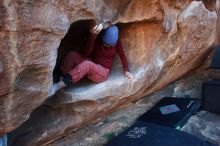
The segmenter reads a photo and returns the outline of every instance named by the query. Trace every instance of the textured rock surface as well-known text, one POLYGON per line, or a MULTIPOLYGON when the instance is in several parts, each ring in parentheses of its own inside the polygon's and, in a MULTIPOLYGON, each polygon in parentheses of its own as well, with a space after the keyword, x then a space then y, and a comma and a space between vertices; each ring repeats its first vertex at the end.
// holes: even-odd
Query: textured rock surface
POLYGON ((189 121, 186 126, 183 127, 183 131, 190 133, 199 137, 202 139, 209 141, 216 144, 220 145, 220 115, 216 115, 211 113, 207 113, 204 117, 194 116, 189 119, 189 121))
POLYGON ((69 27, 69 21, 65 15, 53 5, 41 2, 27 1, 15 1, 1 0, 0 3, 0 49, 0 89, 0 134, 13 130, 22 123, 29 117, 30 112, 42 103, 46 99, 51 82, 51 74, 56 58, 56 51, 60 41, 69 27))
MULTIPOLYGON (((220 16, 219 18, 220 13, 220 9, 218 9, 217 14, 218 16, 216 26, 216 31, 217 29, 216 34, 216 39, 215 44, 220 44, 220 16)), ((217 7, 220 8, 220 1, 216 1, 219 3, 217 3, 217 7)))
POLYGON ((67 133, 96 118, 104 115, 108 113, 113 109, 125 103, 156 91, 194 69, 203 62, 210 50, 210 46, 214 43, 216 32, 215 26, 217 18, 215 1, 205 1, 205 7, 202 1, 197 1, 183 0, 179 1, 167 0, 128 0, 116 1, 96 0, 86 1, 82 0, 66 1, 26 1, 22 0, 13 2, 6 0, 0 2, 1 11, 0 18, 0 38, 1 42, 0 61, 0 134, 10 131, 17 127, 29 117, 29 114, 47 98, 48 91, 52 83, 52 71, 55 65, 57 50, 61 39, 67 31, 71 23, 81 20, 92 19, 98 21, 114 23, 120 23, 120 36, 128 58, 132 74, 134 75, 134 80, 130 81, 124 78, 118 59, 115 64, 109 80, 103 83, 99 84, 86 83, 82 82, 70 88, 60 92, 54 97, 48 101, 46 105, 33 112, 30 118, 20 129, 25 128, 25 130, 18 130, 16 140, 24 145, 42 144, 46 142, 60 137, 63 133, 67 133), (22 134, 22 138, 18 137, 22 134))
MULTIPOLYGON (((43 143, 49 143, 58 137, 62 139, 55 141, 50 145, 62 145, 85 146, 95 146, 102 145, 107 142, 108 139, 117 134, 128 127, 141 115, 148 110, 163 97, 173 96, 174 97, 187 97, 200 98, 201 96, 202 82, 206 80, 213 79, 220 79, 220 75, 219 70, 204 70, 206 71, 197 70, 197 73, 188 77, 175 82, 163 89, 153 95, 147 96, 142 99, 135 101, 124 106, 116 109, 117 111, 104 118, 96 124, 91 124, 90 120, 90 126, 80 129, 76 133, 68 130, 63 134, 63 130, 71 125, 80 126, 82 118, 90 117, 89 114, 95 115, 94 109, 97 105, 91 103, 91 101, 86 104, 82 102, 78 102, 78 107, 76 101, 75 104, 69 104, 68 109, 64 107, 68 105, 64 105, 56 108, 44 106, 39 108, 24 125, 13 132, 9 134, 10 143, 13 145, 21 144, 24 145, 36 145, 37 142, 39 146, 43 143), (83 114, 85 110, 87 114, 83 114), (43 138, 46 141, 42 141, 43 138), (36 141, 40 139, 40 142, 36 141), (50 137, 53 135, 55 137, 50 137), (74 110, 75 112, 71 111, 74 110)), ((220 121, 216 120, 211 124, 206 127, 214 130, 213 124, 218 126, 220 121)), ((198 136, 202 127, 197 127, 197 131, 189 131, 189 133, 195 134, 198 136)), ((206 135, 206 139, 210 140, 211 136, 219 133, 218 129, 216 132, 206 135)), ((218 142, 218 138, 213 141, 218 142)), ((218 117, 213 117, 213 121, 216 118, 218 117)), ((205 66, 201 66, 200 69, 204 67, 205 66)), ((203 123, 209 122, 208 120, 203 123)), ((188 126, 194 126, 193 124, 188 126)))
MULTIPOLYGON (((50 144, 50 146, 70 145, 71 146, 99 146, 104 145, 107 141, 120 133, 131 125, 137 118, 148 110, 157 102, 163 97, 169 96, 180 97, 191 97, 200 98, 201 96, 202 82, 211 79, 220 79, 220 71, 216 70, 206 70, 184 78, 173 83, 165 88, 154 94, 143 98, 137 101, 130 103, 95 123, 91 124, 72 133, 65 136, 65 137, 50 144)), ((203 117, 194 116, 190 118, 188 123, 181 129, 185 132, 190 133, 208 141, 215 143, 220 144, 219 138, 220 134, 220 115, 215 115, 210 113, 203 117)))

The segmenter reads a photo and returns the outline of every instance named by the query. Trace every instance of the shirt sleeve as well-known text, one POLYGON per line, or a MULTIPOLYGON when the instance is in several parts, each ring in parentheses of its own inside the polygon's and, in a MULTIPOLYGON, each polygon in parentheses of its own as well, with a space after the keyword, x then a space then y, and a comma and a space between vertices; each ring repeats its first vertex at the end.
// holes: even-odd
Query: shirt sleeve
POLYGON ((92 53, 94 48, 95 42, 97 35, 90 34, 85 48, 83 52, 84 57, 89 57, 92 53))
POLYGON ((124 52, 124 50, 122 46, 121 41, 119 40, 116 45, 116 48, 118 53, 123 66, 124 71, 129 71, 128 66, 128 62, 124 52))

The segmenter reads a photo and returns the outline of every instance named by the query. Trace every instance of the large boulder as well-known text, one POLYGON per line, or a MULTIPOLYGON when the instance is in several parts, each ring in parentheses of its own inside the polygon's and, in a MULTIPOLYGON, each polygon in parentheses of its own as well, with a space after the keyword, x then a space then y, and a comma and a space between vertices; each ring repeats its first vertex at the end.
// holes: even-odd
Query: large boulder
POLYGON ((14 133, 17 142, 21 141, 23 145, 43 144, 62 136, 65 132, 69 132, 92 120, 109 113, 113 109, 130 101, 152 93, 158 90, 193 70, 202 63, 210 51, 216 37, 217 1, 211 0, 200 1, 184 0, 179 1, 167 0, 124 0, 120 1, 108 0, 92 0, 88 1, 84 0, 40 1, 23 0, 17 1, 10 1, 4 0, 0 2, 0 41, 1 39, 0 61, 0 135, 11 131, 16 128, 29 118, 30 113, 46 99, 50 88, 52 84, 52 72, 56 62, 58 48, 61 40, 67 32, 72 23, 82 20, 93 20, 106 23, 105 27, 109 24, 113 24, 118 23, 120 30, 120 36, 128 59, 131 72, 134 76, 133 80, 126 79, 123 74, 120 61, 117 59, 113 68, 109 80, 100 84, 96 84, 85 82, 81 82, 67 89, 61 91, 51 98, 48 102, 33 113, 29 120, 14 133), (19 139, 22 134, 23 138, 19 139))

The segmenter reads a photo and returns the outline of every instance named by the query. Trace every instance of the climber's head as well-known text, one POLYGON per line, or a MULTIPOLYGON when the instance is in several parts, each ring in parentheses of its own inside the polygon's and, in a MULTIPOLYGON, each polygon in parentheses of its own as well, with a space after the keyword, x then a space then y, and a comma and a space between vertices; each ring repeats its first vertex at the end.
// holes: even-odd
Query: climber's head
POLYGON ((101 40, 102 40, 104 44, 114 47, 116 44, 118 40, 118 27, 115 25, 112 26, 104 30, 101 35, 101 40))

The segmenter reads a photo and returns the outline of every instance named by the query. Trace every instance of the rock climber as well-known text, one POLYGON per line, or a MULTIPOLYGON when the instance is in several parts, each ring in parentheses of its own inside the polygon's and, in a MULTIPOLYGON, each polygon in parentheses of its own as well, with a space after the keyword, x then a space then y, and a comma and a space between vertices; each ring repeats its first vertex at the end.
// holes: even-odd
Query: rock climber
POLYGON ((73 84, 85 77, 96 83, 100 83, 107 80, 117 53, 118 53, 122 63, 125 75, 129 79, 133 79, 133 75, 129 71, 128 66, 128 62, 126 57, 121 43, 119 39, 119 33, 118 26, 114 25, 102 31, 103 27, 103 24, 99 24, 91 27, 88 41, 84 50, 81 54, 77 52, 71 51, 64 57, 59 68, 62 73, 63 77, 61 81, 57 83, 52 86, 49 94, 52 95, 59 89, 68 85, 73 84))

